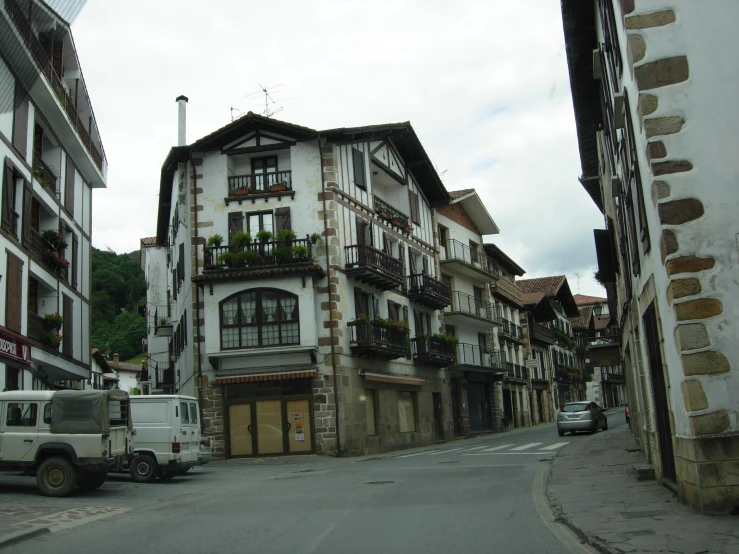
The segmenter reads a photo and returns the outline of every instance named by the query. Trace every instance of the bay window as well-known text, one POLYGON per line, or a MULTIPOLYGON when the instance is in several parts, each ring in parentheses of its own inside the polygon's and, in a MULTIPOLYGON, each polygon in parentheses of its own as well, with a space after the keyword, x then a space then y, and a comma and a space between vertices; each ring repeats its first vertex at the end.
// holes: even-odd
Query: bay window
POLYGON ((222 301, 220 305, 221 349, 248 348, 300 344, 298 297, 288 292, 275 289, 253 289, 238 293, 222 301))

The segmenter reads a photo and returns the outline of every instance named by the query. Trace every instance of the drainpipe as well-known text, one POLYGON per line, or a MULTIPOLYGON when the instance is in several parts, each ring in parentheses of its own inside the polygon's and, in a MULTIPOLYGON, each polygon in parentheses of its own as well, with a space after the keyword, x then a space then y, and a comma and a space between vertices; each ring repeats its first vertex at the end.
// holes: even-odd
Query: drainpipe
MULTIPOLYGON (((197 378, 198 396, 199 402, 198 402, 201 431, 203 428, 202 383, 201 348, 201 341, 197 340, 197 363, 198 373, 197 378)), ((192 275, 197 274, 198 268, 198 257, 197 253, 199 233, 198 224, 198 210, 193 210, 194 224, 195 254, 192 258, 192 275)), ((191 149, 188 153, 192 174, 194 195, 193 200, 193 206, 197 206, 197 173, 192 155, 191 149)), ((200 297, 201 285, 194 287, 195 291, 195 308, 198 333, 198 338, 200 334, 200 297)))
POLYGON ((336 357, 336 352, 334 343, 335 331, 333 312, 330 308, 331 298, 331 277, 332 273, 330 261, 329 248, 327 230, 328 230, 326 194, 322 149, 320 133, 317 133, 320 161, 320 170, 322 187, 323 207, 324 239, 325 243, 327 267, 326 271, 328 283, 329 318, 330 324, 330 343, 332 363, 334 397, 335 401, 336 423, 336 443, 337 457, 341 457, 339 406, 337 384, 336 357))

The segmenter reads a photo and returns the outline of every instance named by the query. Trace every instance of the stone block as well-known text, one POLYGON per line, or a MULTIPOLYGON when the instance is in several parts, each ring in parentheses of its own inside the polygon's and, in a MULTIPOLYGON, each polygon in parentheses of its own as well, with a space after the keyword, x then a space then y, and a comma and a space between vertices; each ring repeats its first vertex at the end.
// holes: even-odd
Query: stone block
POLYGON ((654 480, 655 478, 655 474, 654 469, 651 464, 640 463, 638 464, 633 464, 632 469, 637 481, 654 480))
POLYGON ((723 312, 723 306, 720 300, 713 298, 700 298, 702 299, 691 300, 675 305, 675 311, 678 321, 683 321, 697 319, 703 319, 712 317, 719 315, 723 312))
POLYGON ((635 4, 634 0, 620 0, 621 11, 623 15, 626 15, 632 12, 635 8, 635 4))
POLYGON ((692 432, 696 436, 712 435, 721 433, 729 428, 729 416, 724 410, 712 413, 702 415, 690 416, 690 424, 692 432))
POLYGON ((714 487, 723 484, 720 468, 720 464, 712 462, 696 464, 696 466, 698 477, 698 485, 702 487, 714 487))
MULTIPOLYGON (((694 198, 683 199, 660 203, 658 209, 661 223, 664 225, 679 225, 696 219, 700 217, 704 214, 704 208, 702 202, 694 198)), ((674 162, 664 162, 668 164, 674 162)))
POLYGON ((639 106, 642 116, 646 116, 653 113, 657 110, 658 104, 658 97, 654 95, 646 93, 640 93, 639 98, 639 106))
POLYGON ((692 163, 686 160, 669 160, 667 161, 651 163, 652 172, 655 177, 670 174, 685 172, 689 171, 693 169, 692 163))
POLYGON ((677 331, 680 347, 682 351, 704 348, 710 345, 710 341, 704 324, 700 323, 693 323, 691 324, 681 324, 677 326, 677 331))
POLYGON ((682 273, 693 273, 713 268, 715 264, 715 260, 712 258, 703 258, 695 256, 683 256, 667 261, 666 266, 669 275, 674 275, 682 273))
POLYGON ((644 120, 644 124, 647 138, 678 133, 683 127, 685 122, 683 118, 679 116, 668 116, 664 117, 650 118, 644 120))
POLYGON ((697 278, 688 278, 686 279, 675 279, 671 281, 668 290, 668 298, 670 301, 697 294, 701 292, 701 285, 697 278))
POLYGON ((634 15, 626 18, 625 23, 626 29, 630 30, 645 29, 667 25, 675 22, 675 14, 673 10, 663 10, 646 14, 634 15))
POLYGON ((700 382, 696 380, 687 380, 682 382, 682 391, 685 408, 688 412, 708 409, 709 405, 704 391, 700 382))
POLYGON ((706 351, 697 353, 683 354, 682 357, 683 373, 687 376, 704 375, 726 373, 730 371, 730 366, 728 360, 722 353, 714 351, 706 351))
POLYGON ((739 460, 724 462, 721 465, 721 475, 723 484, 727 486, 739 486, 739 460))
POLYGON ((653 200, 656 205, 657 200, 668 198, 670 195, 670 187, 668 183, 664 181, 659 180, 655 180, 653 183, 652 192, 653 200))
POLYGON ((662 233, 660 245, 660 250, 662 262, 665 263, 666 257, 677 252, 679 247, 675 233, 671 230, 665 229, 662 233))
POLYGON ((664 158, 667 156, 666 147, 662 141, 653 141, 648 143, 647 148, 647 154, 649 159, 658 158, 664 158))
POLYGON ((628 46, 630 50, 632 55, 632 59, 633 63, 637 63, 643 59, 646 53, 646 44, 644 38, 640 34, 634 33, 628 33, 627 38, 628 42, 628 46))

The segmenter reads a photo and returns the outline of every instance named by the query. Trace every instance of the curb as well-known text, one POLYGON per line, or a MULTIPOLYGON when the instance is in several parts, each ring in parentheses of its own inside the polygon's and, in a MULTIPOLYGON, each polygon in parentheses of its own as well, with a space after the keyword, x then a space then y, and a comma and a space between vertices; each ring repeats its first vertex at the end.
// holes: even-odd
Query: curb
POLYGON ((2 549, 39 536, 51 533, 49 527, 41 527, 32 529, 13 532, 0 537, 0 549, 2 549))

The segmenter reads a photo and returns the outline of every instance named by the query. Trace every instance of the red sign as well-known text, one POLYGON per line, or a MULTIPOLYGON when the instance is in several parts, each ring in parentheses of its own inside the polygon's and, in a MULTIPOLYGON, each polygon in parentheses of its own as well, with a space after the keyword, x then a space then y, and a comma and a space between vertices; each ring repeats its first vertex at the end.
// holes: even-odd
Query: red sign
POLYGON ((31 347, 25 340, 10 334, 6 331, 0 329, 0 356, 9 358, 25 364, 31 364, 31 347))

